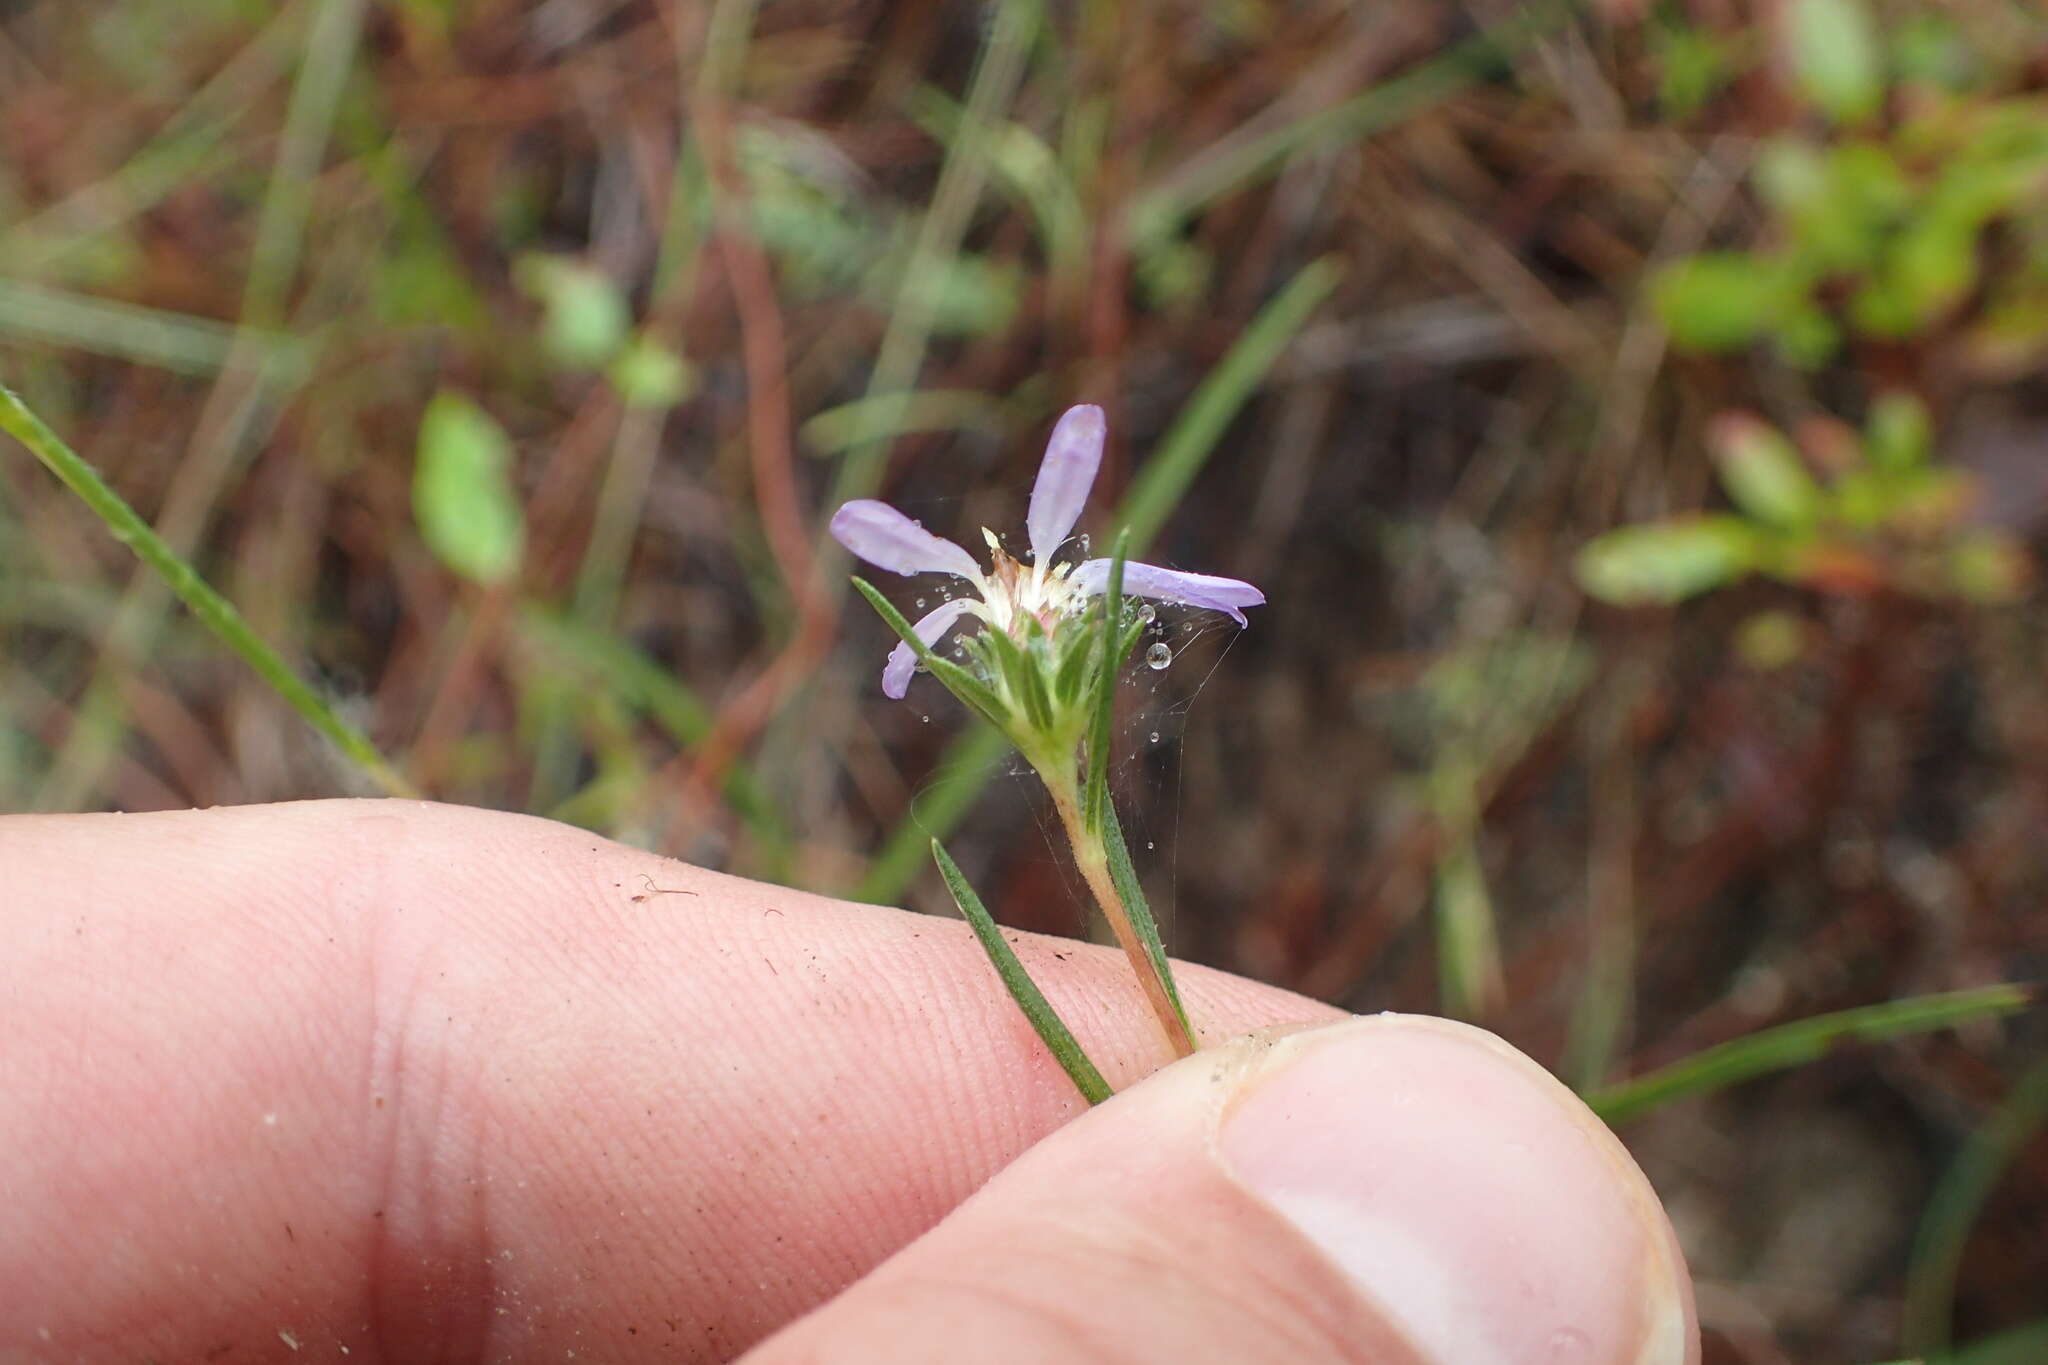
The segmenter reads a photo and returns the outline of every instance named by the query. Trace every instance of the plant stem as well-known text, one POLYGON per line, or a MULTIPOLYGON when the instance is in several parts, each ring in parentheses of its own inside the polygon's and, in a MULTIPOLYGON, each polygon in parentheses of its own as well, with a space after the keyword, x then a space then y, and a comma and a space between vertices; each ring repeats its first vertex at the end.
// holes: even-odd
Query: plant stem
POLYGON ((1107 851, 1099 834, 1089 830, 1081 813, 1078 794, 1071 782, 1063 783, 1046 781, 1081 873, 1125 955, 1176 1057, 1190 1056, 1196 1049, 1194 1041, 1185 1027, 1164 982, 1155 969, 1110 876, 1107 851))

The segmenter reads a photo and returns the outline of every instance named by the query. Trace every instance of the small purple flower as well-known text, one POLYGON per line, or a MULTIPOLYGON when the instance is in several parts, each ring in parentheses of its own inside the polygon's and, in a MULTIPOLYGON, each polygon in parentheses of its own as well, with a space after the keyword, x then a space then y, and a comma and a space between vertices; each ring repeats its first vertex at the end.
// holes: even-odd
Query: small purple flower
MULTIPOLYGON (((1006 554, 991 531, 983 530, 993 561, 986 574, 964 548, 931 533, 897 509, 870 498, 848 502, 831 518, 830 533, 860 559, 904 575, 942 573, 969 580, 979 596, 950 599, 914 623, 914 632, 930 648, 964 615, 977 616, 993 629, 1019 634, 1025 617, 1035 617, 1050 635, 1061 620, 1080 616, 1089 598, 1106 592, 1112 561, 1105 558, 1055 566, 1051 561, 1075 526, 1098 472, 1106 429, 1104 414, 1096 405, 1070 407, 1054 428, 1031 495, 1026 521, 1031 560, 1028 569, 1006 554)), ((1126 561, 1123 582, 1124 594, 1224 612, 1241 626, 1248 624, 1243 609, 1266 601, 1259 589, 1241 581, 1126 561)), ((915 655, 907 643, 899 643, 891 652, 883 673, 883 692, 891 698, 903 698, 915 668, 915 655)))

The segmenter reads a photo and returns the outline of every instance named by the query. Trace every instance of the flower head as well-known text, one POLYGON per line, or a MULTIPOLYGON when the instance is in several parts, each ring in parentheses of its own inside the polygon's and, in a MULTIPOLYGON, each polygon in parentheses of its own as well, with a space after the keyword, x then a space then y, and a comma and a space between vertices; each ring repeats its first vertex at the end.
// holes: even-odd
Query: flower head
MULTIPOLYGON (((1106 427, 1103 410, 1090 404, 1068 409, 1054 428, 1032 492, 1025 520, 1030 559, 1028 566, 1009 556, 991 531, 982 531, 992 556, 987 571, 964 548, 929 531, 897 509, 874 499, 850 500, 833 515, 829 530, 840 543, 862 560, 907 576, 936 572, 967 580, 975 594, 949 599, 912 624, 915 634, 930 648, 965 615, 979 618, 989 628, 1021 641, 1036 630, 1056 642, 1062 624, 1083 615, 1090 599, 1106 592, 1112 560, 1054 563, 1078 519, 1099 470, 1106 427)), ((1249 583, 1127 561, 1122 584, 1123 594, 1224 612, 1241 626, 1247 624, 1242 608, 1264 604, 1264 595, 1249 583)), ((917 660, 908 643, 899 643, 891 652, 883 673, 883 692, 892 699, 904 697, 917 660)))

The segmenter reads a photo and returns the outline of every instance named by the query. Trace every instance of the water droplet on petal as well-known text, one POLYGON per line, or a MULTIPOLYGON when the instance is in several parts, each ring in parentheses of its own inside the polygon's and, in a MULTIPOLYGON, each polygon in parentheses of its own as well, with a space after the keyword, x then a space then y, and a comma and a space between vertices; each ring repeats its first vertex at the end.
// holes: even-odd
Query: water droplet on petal
POLYGON ((1150 625, 1156 618, 1157 612, 1153 605, 1147 603, 1140 606, 1137 613, 1138 619, 1150 625))
POLYGON ((1153 644, 1148 650, 1145 656, 1145 664, 1153 670, 1162 670, 1172 662, 1172 650, 1162 642, 1153 644))
POLYGON ((926 608, 926 599, 923 597, 917 597, 914 604, 917 609, 922 610, 926 608))

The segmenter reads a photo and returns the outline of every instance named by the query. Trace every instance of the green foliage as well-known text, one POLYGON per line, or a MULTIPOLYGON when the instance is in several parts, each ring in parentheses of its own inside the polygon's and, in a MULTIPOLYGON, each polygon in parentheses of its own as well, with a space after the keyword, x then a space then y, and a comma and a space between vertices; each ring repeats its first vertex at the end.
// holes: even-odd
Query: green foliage
POLYGON ((1735 71, 1735 54, 1731 43, 1708 29, 1688 24, 1659 24, 1651 33, 1651 51, 1659 72, 1658 101, 1668 116, 1682 120, 1698 112, 1725 88, 1735 71))
POLYGON ((1874 403, 1861 433, 1827 420, 1805 424, 1799 445, 1754 415, 1726 413, 1709 428, 1709 448, 1735 513, 1689 516, 1613 530, 1584 546, 1575 562, 1580 583, 1591 595, 1617 605, 1671 604, 1761 573, 1820 590, 1851 593, 1885 591, 1977 602, 2009 601, 2025 587, 2030 571, 2022 545, 2003 532, 1970 523, 1974 492, 1967 477, 1932 465, 1930 421, 1923 403, 1907 393, 1889 393, 1874 403), (1817 480, 1812 469, 1825 469, 1832 477, 1817 480))
POLYGON ((650 336, 643 334, 626 343, 612 359, 606 376, 626 406, 659 409, 673 407, 688 398, 696 387, 695 373, 688 363, 650 336))
POLYGON ((511 446, 501 426, 467 398, 444 389, 428 404, 419 431, 413 485, 413 512, 424 541, 447 568, 470 581, 487 586, 502 584, 516 575, 522 556, 524 531, 522 507, 511 481, 511 446))
POLYGON ((542 305, 541 345, 554 363, 573 368, 594 368, 608 362, 625 342, 632 316, 623 294, 609 277, 589 264, 565 257, 529 253, 517 261, 513 277, 522 289, 542 305))
POLYGON ((1936 19, 1905 27, 1890 42, 1905 90, 1887 84, 1888 50, 1862 0, 1799 0, 1784 11, 1782 52, 1794 93, 1830 120, 1826 133, 1801 124, 1763 140, 1751 177, 1768 216, 1757 246, 1711 251, 1669 262, 1651 281, 1653 305, 1679 349, 1721 354, 1768 342, 1789 364, 1810 369, 1831 359, 1847 336, 1912 343, 1959 324, 1973 331, 1983 359, 2009 366, 2048 347, 2048 218, 2039 207, 2048 176, 2048 101, 2034 95, 1996 97, 1961 89, 1971 74, 1952 27, 1936 19), (2014 236, 2019 250, 1987 250, 1994 230, 2014 236), (1888 125, 1880 117, 1889 105, 1900 112, 1888 125))
POLYGON ((1797 84, 1813 104, 1841 123, 1855 123, 1874 117, 1883 101, 1885 87, 1882 55, 1874 20, 1862 0, 1793 0, 1785 12, 1785 47, 1797 84))

